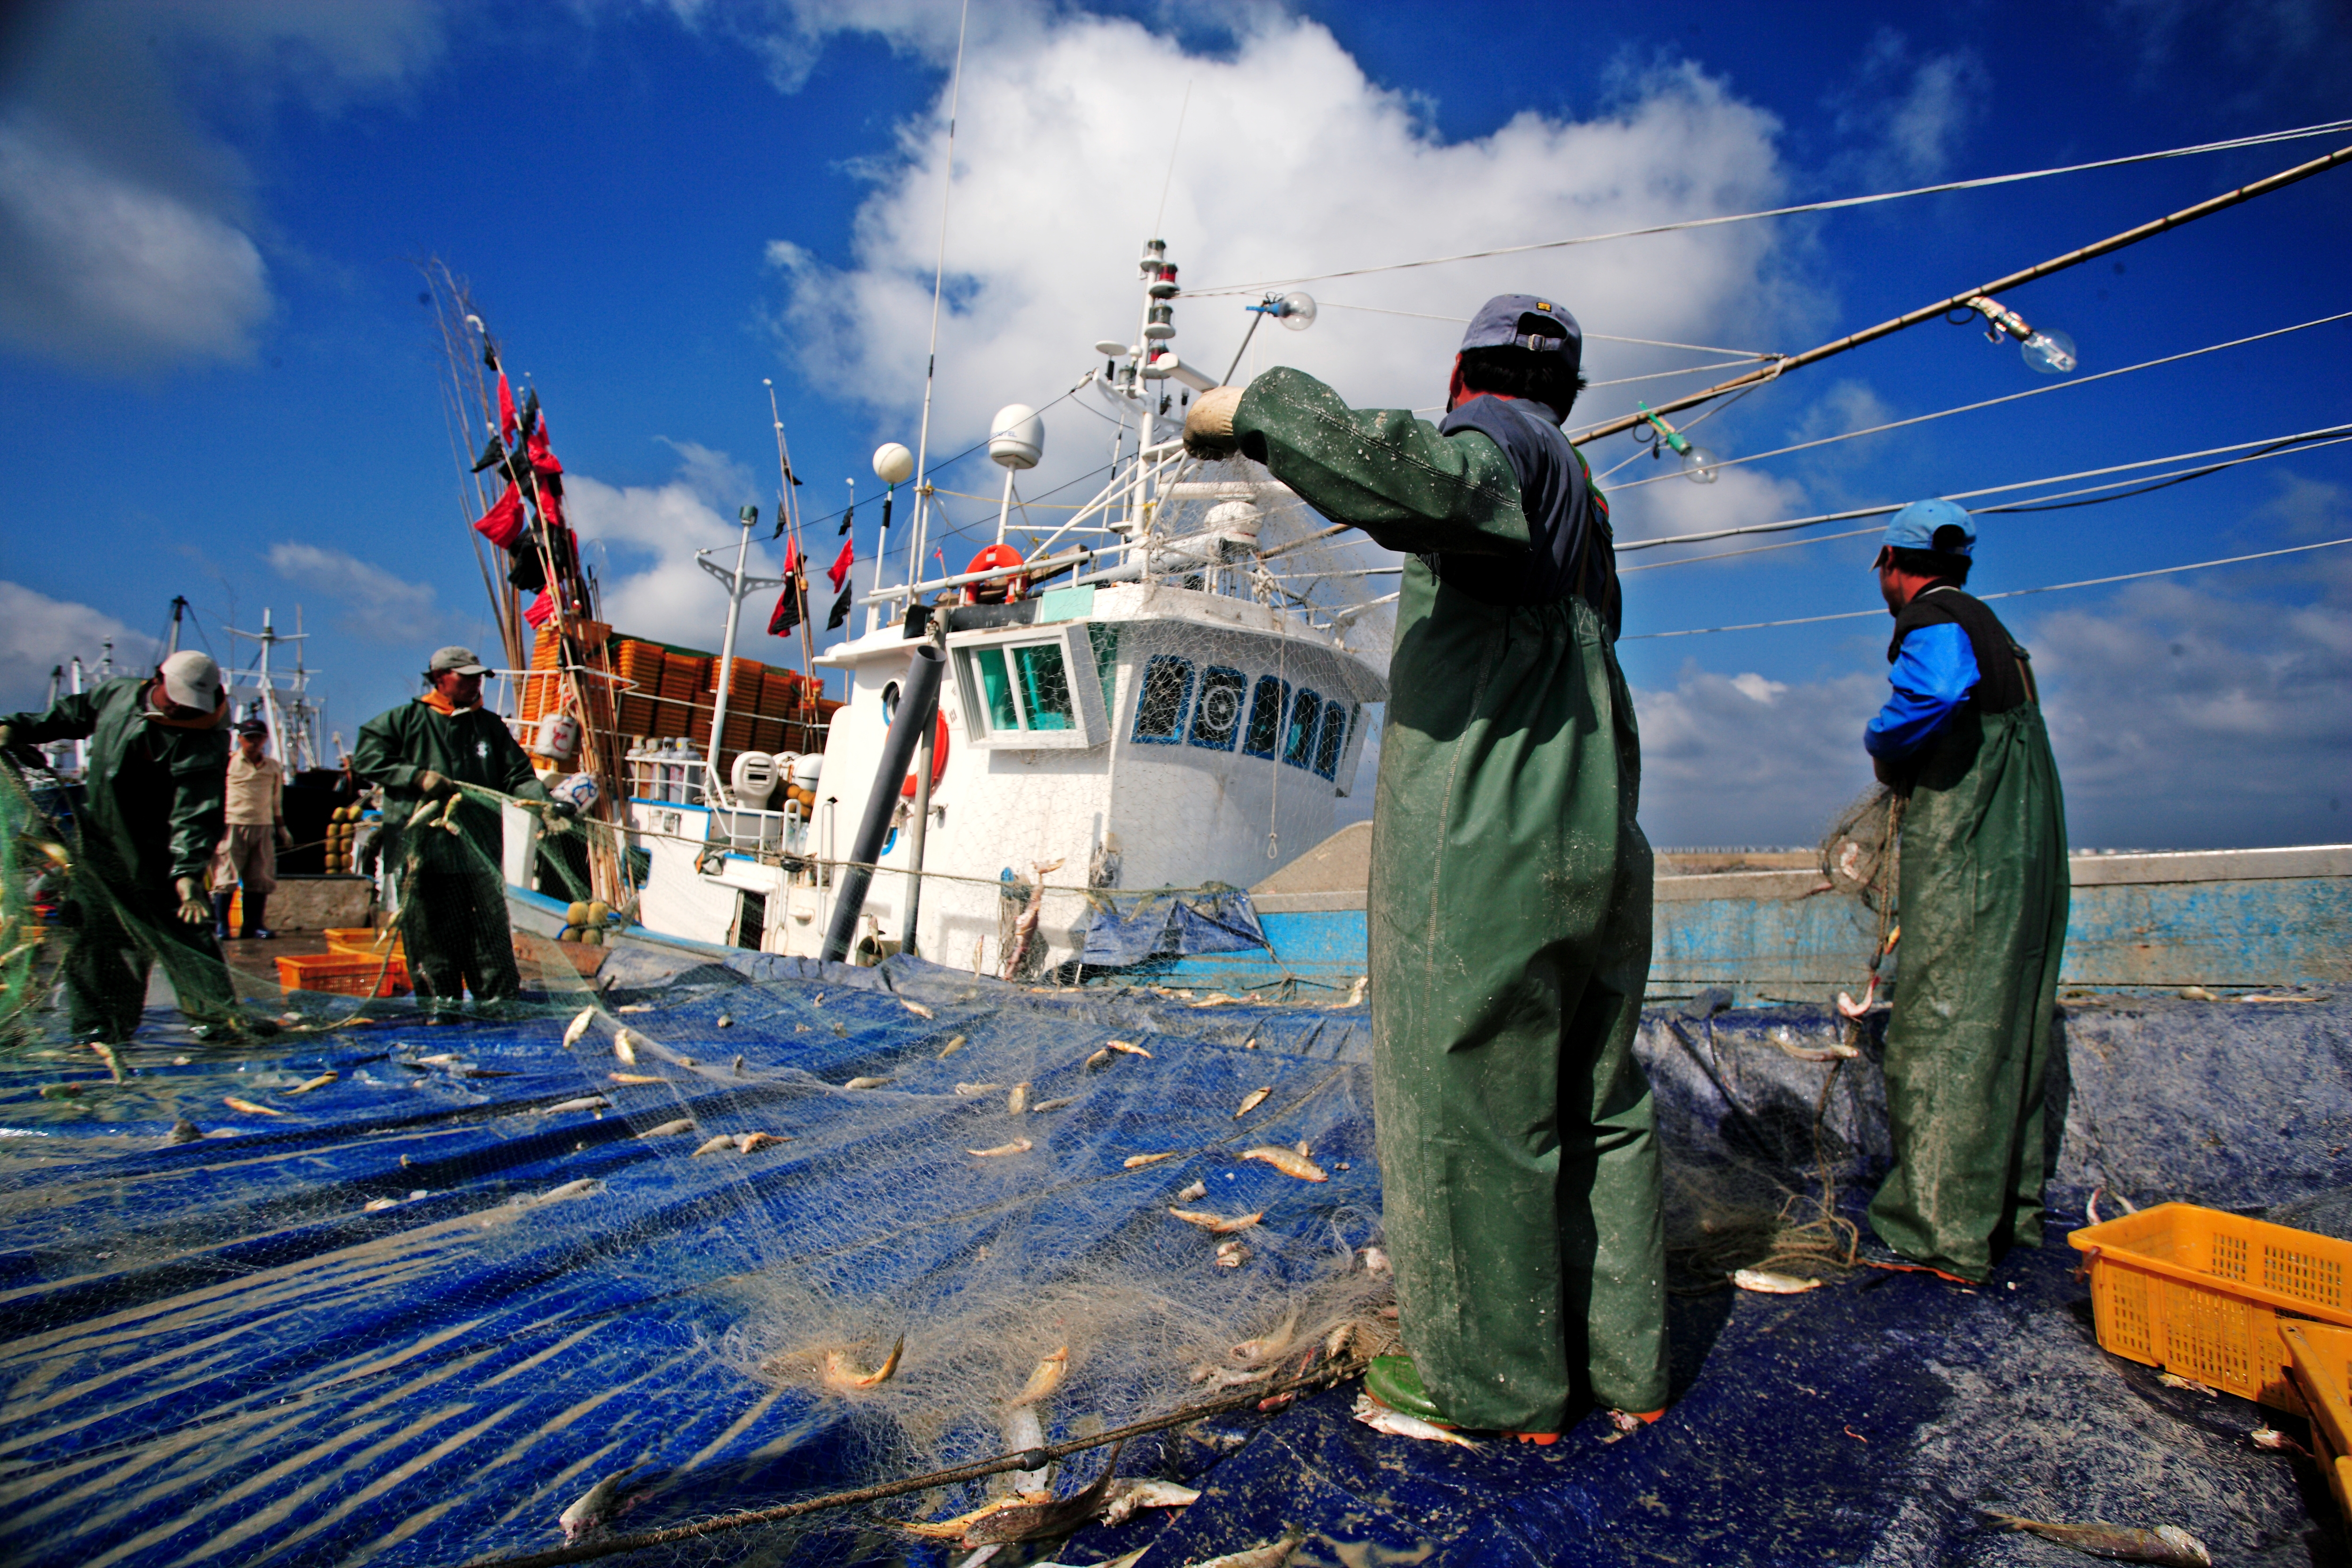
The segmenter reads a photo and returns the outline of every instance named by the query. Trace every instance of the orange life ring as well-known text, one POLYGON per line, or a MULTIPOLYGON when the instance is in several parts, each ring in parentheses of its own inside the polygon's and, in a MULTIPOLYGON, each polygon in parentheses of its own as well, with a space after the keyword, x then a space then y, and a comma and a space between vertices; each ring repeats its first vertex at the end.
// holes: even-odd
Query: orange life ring
MULTIPOLYGON (((944 712, 935 717, 934 755, 931 774, 931 787, 936 791, 941 780, 948 762, 949 747, 949 732, 944 712)), ((913 800, 918 792, 918 778, 915 773, 909 772, 903 782, 901 793, 903 798, 913 800)))
MULTIPOLYGON (((961 602, 967 605, 1016 602, 1024 597, 1028 584, 1025 577, 1014 576, 989 582, 964 584, 961 594, 961 602)), ((1023 556, 1009 544, 996 543, 984 548, 975 556, 966 569, 968 573, 993 571, 1023 564, 1023 556)))

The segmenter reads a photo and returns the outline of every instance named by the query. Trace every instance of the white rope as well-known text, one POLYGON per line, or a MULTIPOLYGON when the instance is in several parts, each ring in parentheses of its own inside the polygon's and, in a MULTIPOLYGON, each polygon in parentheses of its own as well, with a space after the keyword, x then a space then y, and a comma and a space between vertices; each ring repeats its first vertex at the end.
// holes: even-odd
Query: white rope
POLYGON ((1185 290, 1188 298, 1256 292, 1276 287, 1416 268, 1795 215, 1838 210, 1937 194, 1979 189, 2087 171, 2253 147, 2340 132, 2352 127, 2352 121, 2340 120, 2295 129, 2074 164, 1949 182, 1926 186, 1646 226, 1316 274, 1296 275, 1248 284, 1223 284, 1185 290))
MULTIPOLYGON (((2023 391, 1742 457, 1719 459, 1715 466, 1719 468, 1750 463, 2068 389, 2129 374, 2346 320, 2352 319, 2352 311, 2343 311, 2290 326, 2184 352, 2090 375, 2038 386, 2023 391)), ((1678 474, 1660 474, 1626 482, 1614 488, 1618 492, 1682 476, 1678 474)))
MULTIPOLYGON (((2327 541, 2174 566, 1980 595, 1980 599, 1992 600, 2113 584, 2228 565, 2352 543, 2352 536, 2327 541)), ((1780 627, 1885 616, 1890 613, 1884 608, 1710 627, 1652 633, 1626 634, 1619 641, 1706 635, 1714 633, 1780 627)))

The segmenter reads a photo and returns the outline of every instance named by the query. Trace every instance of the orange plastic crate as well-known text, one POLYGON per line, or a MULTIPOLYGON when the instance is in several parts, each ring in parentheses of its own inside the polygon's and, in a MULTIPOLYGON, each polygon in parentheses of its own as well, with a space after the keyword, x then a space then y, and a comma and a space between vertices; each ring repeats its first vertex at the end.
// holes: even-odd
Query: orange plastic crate
POLYGON ((404 956, 402 940, 396 931, 375 927, 327 928, 321 932, 331 953, 371 955, 380 961, 387 950, 396 955, 404 956))
POLYGON ((409 994, 411 986, 404 958, 381 955, 330 952, 322 954, 280 957, 276 960, 282 989, 338 994, 381 997, 409 994))
POLYGON ((2191 1205, 2168 1204, 2071 1233, 2070 1244, 2087 1255, 2095 1330, 2103 1349, 2282 1409, 2302 1412, 2305 1405, 2287 1373, 2287 1352, 2279 1322, 2300 1316, 2352 1328, 2352 1243, 2191 1205))
POLYGON ((2291 1356, 2291 1373, 2311 1417, 2313 1450, 2348 1522, 2352 1521, 2352 1331, 2308 1321, 2283 1321, 2280 1329, 2291 1356))

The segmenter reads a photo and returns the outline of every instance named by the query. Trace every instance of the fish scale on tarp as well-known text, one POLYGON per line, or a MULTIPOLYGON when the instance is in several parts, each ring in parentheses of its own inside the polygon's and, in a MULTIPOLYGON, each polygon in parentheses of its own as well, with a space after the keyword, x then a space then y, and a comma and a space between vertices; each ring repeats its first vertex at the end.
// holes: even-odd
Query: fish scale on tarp
MULTIPOLYGON (((909 1434, 887 1411, 766 1374, 779 1321, 849 1341, 907 1333, 906 1377, 1020 1378, 1035 1349, 966 1343, 978 1285, 1032 1290, 1037 1312, 1065 1311, 1054 1269, 1098 1286, 1142 1270, 1159 1295, 1210 1297, 1322 1280, 1378 1233, 1363 1008, 1197 1005, 1142 991, 1037 994, 900 960, 872 972, 745 953, 607 1000, 652 1007, 605 1018, 568 1055, 559 1016, 428 1029, 387 1008, 379 1026, 263 1050, 222 1051, 152 1021, 120 1089, 60 1050, 0 1063, 0 1553, 26 1563, 462 1563, 557 1544, 555 1515, 600 1475, 646 1461, 619 1529, 651 1528, 1002 1452, 990 1428, 909 1434), (1162 1213, 1178 1185, 1199 1180, 1222 1212, 1265 1211, 1244 1278, 1216 1268, 1202 1237, 1162 1213), (1331 1180, 1308 1185, 1232 1157, 1255 1140, 1308 1142, 1331 1180), (692 1155, 705 1136, 763 1130, 794 1141, 755 1152, 692 1155), (1007 1110, 1013 1069, 1036 1102, 1077 1099, 1046 1116, 1007 1110), (607 1055, 614 1023, 647 1037, 633 1069, 607 1055), (1113 1036, 1152 1052, 1087 1068, 1086 1055, 1113 1036), (231 1136, 166 1144, 175 1117, 231 1136), (1034 1152, 980 1160, 963 1152, 1020 1137, 1034 1152), (285 1109, 282 1119, 229 1111, 225 1094, 285 1109), (1179 1157, 1129 1172, 1126 1156, 1166 1149, 1179 1157), (332 1069, 337 1082, 296 1098, 281 1092, 332 1069), (1256 1087, 1275 1091, 1246 1121, 1234 1110, 1256 1087), (63 1079, 85 1084, 78 1100, 39 1097, 63 1079), (695 1133, 635 1136, 686 1116, 695 1133), (610 1108, 553 1110, 597 1092, 610 1108)), ((1190 1510, 1082 1532, 1056 1558, 1097 1562, 1152 1539, 1151 1568, 1305 1531, 1298 1563, 1381 1561, 1381 1551, 1470 1563, 2063 1563, 2062 1548, 1979 1529, 1974 1509, 2182 1524, 2235 1562, 2305 1562, 2342 1545, 2290 1460, 2251 1448, 2254 1406, 2173 1390, 2097 1351, 2056 1230, 1973 1295, 1915 1276, 1870 1275, 1797 1297, 1700 1294, 1674 1301, 1675 1409, 1622 1442, 1591 1418, 1552 1449, 1456 1449, 1380 1436, 1347 1418, 1351 1388, 1128 1448, 1122 1472, 1175 1474, 1204 1491, 1190 1510)), ((2291 1202, 2338 1180, 2352 1133, 2352 1009, 2153 1003, 2071 1011, 2063 1028, 2053 1188, 2067 1225, 2088 1187, 2245 1207, 2291 1202)), ((1643 1030, 1683 1227, 1805 1190, 1819 1152, 1851 1208, 1885 1162, 1873 1039, 1852 1060, 1819 1061, 1843 1031, 1818 1011, 1653 1011, 1643 1030)), ((971 1505, 968 1489, 620 1560, 943 1564, 950 1555, 883 1527, 971 1505)), ((1150 1346, 1131 1363, 1081 1364, 1044 1425, 1052 1438, 1131 1417, 1150 1346)), ((1136 1334, 1174 1334, 1182 1303, 1135 1299, 1136 1334)), ((1070 1460, 1066 1494, 1097 1473, 1098 1455, 1070 1460)))

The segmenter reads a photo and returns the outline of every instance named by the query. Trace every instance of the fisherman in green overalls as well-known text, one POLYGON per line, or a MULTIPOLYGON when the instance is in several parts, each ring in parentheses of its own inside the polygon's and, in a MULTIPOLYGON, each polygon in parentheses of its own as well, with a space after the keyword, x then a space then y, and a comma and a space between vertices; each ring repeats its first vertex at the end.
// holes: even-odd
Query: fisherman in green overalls
POLYGON ((205 1032, 224 1028, 274 1033, 268 1020, 237 1017, 234 990, 215 936, 204 880, 223 826, 229 701, 215 661, 190 649, 166 658, 153 676, 116 678, 83 693, 62 696, 45 712, 0 715, 0 750, 72 739, 89 741, 79 848, 65 914, 72 937, 62 969, 76 1038, 116 1045, 130 1040, 142 1019, 151 966, 161 961, 184 1014, 205 1032))
POLYGON ((1884 1058, 1895 1166, 1871 1203, 1864 1259, 1883 1268, 1925 1269, 1960 1282, 1982 1282, 2005 1247, 2041 1245, 2044 1079, 2070 900, 2063 799, 2028 656, 1986 605, 1964 592, 1977 536, 1969 513, 1953 502, 1931 499, 1906 505, 1893 518, 1874 565, 1895 626, 1888 654, 1892 696, 1864 735, 1879 778, 1904 797, 1898 879, 1899 966, 1884 1058))
POLYGON ((1635 822, 1640 767, 1633 709, 1613 654, 1619 601, 1606 504, 1560 429, 1580 385, 1580 328, 1556 301, 1507 294, 1480 309, 1456 358, 1447 418, 1435 426, 1398 410, 1353 410, 1317 380, 1286 368, 1198 397, 1185 425, 1194 455, 1252 457, 1322 513, 1412 555, 1405 562, 1374 811, 1369 910, 1377 1142, 1406 1355, 1375 1361, 1366 1388, 1378 1400, 1430 1421, 1551 1441, 1591 1401, 1653 1418, 1667 1401, 1659 1156, 1648 1084, 1632 1052, 1651 952, 1652 853, 1635 822))
POLYGON ((548 814, 562 818, 575 813, 568 803, 552 801, 503 720, 481 707, 481 679, 488 668, 464 647, 440 648, 429 661, 424 696, 369 721, 360 731, 352 763, 358 778, 382 786, 387 862, 399 868, 399 927, 413 985, 427 1002, 453 1005, 468 989, 480 1003, 513 998, 521 986, 505 901, 502 815, 496 802, 459 799, 463 784, 547 804, 548 814), (419 807, 429 801, 443 806, 419 819, 419 807), (444 810, 457 831, 443 831, 444 810))

